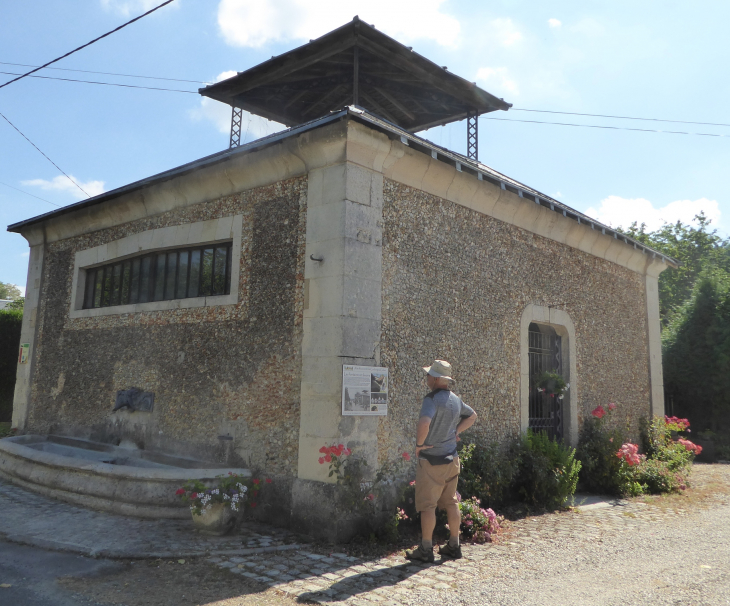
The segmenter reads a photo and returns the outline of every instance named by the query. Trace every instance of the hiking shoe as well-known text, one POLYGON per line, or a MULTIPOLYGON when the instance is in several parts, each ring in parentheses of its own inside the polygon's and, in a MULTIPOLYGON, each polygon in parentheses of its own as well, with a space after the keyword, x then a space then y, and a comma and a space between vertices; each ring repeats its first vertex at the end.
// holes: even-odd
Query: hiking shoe
POLYGON ((448 557, 454 559, 458 559, 462 558, 462 553, 460 545, 453 547, 448 543, 447 543, 440 547, 438 551, 439 555, 448 557))
POLYGON ((405 557, 410 560, 417 561, 427 562, 432 563, 434 562, 434 555, 432 550, 427 550, 420 544, 416 549, 410 550, 406 550, 405 557))

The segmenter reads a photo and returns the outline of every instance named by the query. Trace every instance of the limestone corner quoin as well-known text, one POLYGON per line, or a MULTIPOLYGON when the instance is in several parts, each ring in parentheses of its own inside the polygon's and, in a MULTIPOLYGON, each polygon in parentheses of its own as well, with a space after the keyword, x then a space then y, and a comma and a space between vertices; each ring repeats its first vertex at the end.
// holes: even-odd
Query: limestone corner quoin
POLYGON ((31 344, 29 364, 19 365, 12 423, 21 433, 62 434, 109 442, 131 440, 144 449, 197 457, 233 467, 248 467, 274 479, 267 502, 257 515, 332 540, 347 538, 354 526, 330 506, 335 489, 318 459, 321 445, 343 442, 368 461, 370 469, 413 448, 414 430, 424 389, 420 367, 437 358, 449 359, 456 371, 457 391, 480 415, 472 434, 485 443, 510 439, 528 426, 527 327, 532 323, 551 325, 563 337, 563 370, 571 384, 565 403, 565 440, 575 445, 582 422, 596 405, 617 402, 620 419, 636 434, 639 418, 663 413, 657 278, 668 262, 483 179, 345 111, 336 119, 321 120, 250 145, 220 153, 9 229, 20 232, 31 246, 22 342, 31 344), (82 310, 85 267, 149 251, 224 240, 232 241, 231 295, 82 310), (388 367, 390 375, 389 409, 385 418, 341 415, 342 364, 388 367), (152 413, 112 411, 117 391, 134 386, 156 394, 152 413))

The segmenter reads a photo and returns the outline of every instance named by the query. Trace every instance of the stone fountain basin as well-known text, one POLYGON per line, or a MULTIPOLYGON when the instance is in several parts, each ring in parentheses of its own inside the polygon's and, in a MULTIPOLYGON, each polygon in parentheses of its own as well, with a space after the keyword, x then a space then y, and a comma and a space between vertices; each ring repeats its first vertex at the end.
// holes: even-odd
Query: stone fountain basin
POLYGON ((189 478, 212 483, 216 476, 230 472, 247 477, 251 476, 250 470, 239 468, 221 468, 217 463, 134 449, 130 449, 84 439, 53 435, 21 435, 0 440, 0 477, 17 485, 56 499, 109 512, 146 518, 169 518, 186 519, 190 517, 189 507, 175 495, 175 491, 189 478))

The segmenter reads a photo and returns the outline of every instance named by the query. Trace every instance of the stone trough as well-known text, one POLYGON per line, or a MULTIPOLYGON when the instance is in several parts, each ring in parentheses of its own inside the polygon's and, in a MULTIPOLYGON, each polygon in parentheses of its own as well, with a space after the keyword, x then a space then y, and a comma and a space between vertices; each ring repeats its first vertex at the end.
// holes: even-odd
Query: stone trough
POLYGON ((190 517, 188 506, 175 495, 175 491, 188 479, 211 481, 217 476, 231 472, 247 477, 252 476, 248 469, 220 468, 214 463, 69 437, 53 435, 21 435, 0 440, 0 478, 34 491, 60 500, 109 512, 146 518, 174 518, 185 519, 190 517))

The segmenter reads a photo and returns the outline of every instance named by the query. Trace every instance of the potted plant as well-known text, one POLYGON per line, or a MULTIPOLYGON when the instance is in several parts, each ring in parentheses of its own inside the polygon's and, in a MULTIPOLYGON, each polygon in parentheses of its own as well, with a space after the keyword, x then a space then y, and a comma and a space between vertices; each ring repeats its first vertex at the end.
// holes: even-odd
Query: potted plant
MULTIPOLYGON (((226 534, 232 530, 237 520, 247 507, 252 508, 256 507, 256 498, 262 486, 261 480, 248 478, 230 472, 226 475, 215 476, 218 482, 212 487, 199 480, 189 480, 175 492, 184 502, 189 503, 194 525, 201 532, 218 536, 226 534)), ((271 483, 271 479, 266 479, 264 483, 271 483)))
POLYGON ((564 399, 564 395, 571 385, 566 382, 560 374, 548 371, 545 371, 535 377, 535 382, 538 392, 545 393, 546 396, 553 396, 560 400, 564 399))

